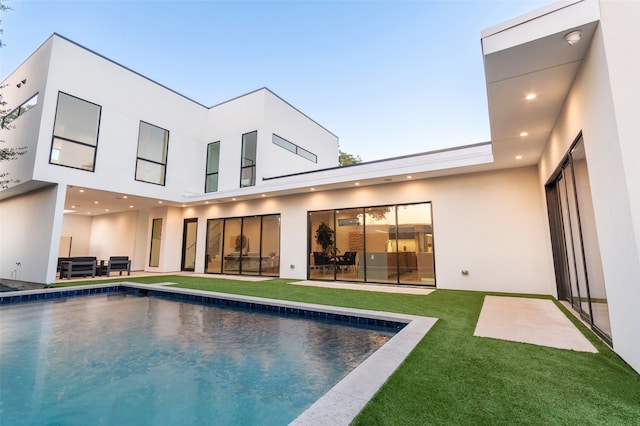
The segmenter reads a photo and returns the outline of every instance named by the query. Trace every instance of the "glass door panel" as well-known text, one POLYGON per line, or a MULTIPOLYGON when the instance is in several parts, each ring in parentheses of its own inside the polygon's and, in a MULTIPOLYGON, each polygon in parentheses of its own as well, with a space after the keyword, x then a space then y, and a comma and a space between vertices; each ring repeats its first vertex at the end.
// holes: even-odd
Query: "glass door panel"
POLYGON ((567 188, 567 203, 569 218, 571 225, 572 242, 574 249, 574 259, 576 267, 576 275, 580 300, 580 311, 583 316, 590 319, 589 299, 589 295, 588 291, 585 261, 582 250, 582 241, 580 229, 580 223, 576 197, 575 194, 575 185, 571 162, 566 170, 565 177, 567 188))
POLYGON ((336 212, 336 222, 335 245, 337 250, 336 259, 336 279, 350 281, 364 281, 364 274, 360 273, 359 266, 362 257, 364 253, 364 212, 362 208, 340 210, 336 212))
POLYGON ((205 272, 210 273, 220 273, 222 268, 222 250, 223 230, 224 220, 214 219, 207 220, 207 240, 205 260, 205 272))
POLYGON ((334 211, 320 211, 309 213, 309 264, 308 274, 310 279, 335 279, 335 269, 331 254, 335 243, 335 231, 334 227, 335 217, 334 211))
POLYGON ((152 220, 152 232, 151 239, 150 256, 149 267, 158 267, 160 260, 160 247, 162 236, 162 218, 157 218, 152 220))
POLYGON ((607 299, 597 234, 587 166, 583 141, 579 141, 571 154, 575 184, 576 196, 579 214, 580 226, 586 270, 586 275, 588 279, 591 313, 594 325, 607 335, 611 336, 607 299))
POLYGON ((185 219, 183 229, 183 238, 182 261, 181 269, 184 271, 194 271, 195 269, 196 250, 197 232, 197 219, 185 219))
POLYGON ((433 247, 433 236, 430 203, 403 205, 397 207, 398 228, 397 237, 400 283, 406 284, 435 285, 435 273, 433 247))
POLYGON ((260 246, 261 224, 261 217, 243 217, 242 232, 242 240, 241 273, 249 275, 256 275, 260 274, 260 246))
POLYGON ((225 225, 223 252, 223 273, 228 274, 240 274, 240 266, 242 251, 242 221, 239 217, 235 219, 224 219, 225 225))
POLYGON ((580 309, 580 295, 577 282, 577 276, 574 250, 572 232, 572 225, 570 220, 569 211, 567 206, 568 200, 566 184, 563 173, 558 181, 558 185, 561 202, 561 210, 564 236, 566 256, 567 260, 567 273, 570 285, 571 293, 571 305, 579 311, 580 309))
POLYGON ((280 215, 273 215, 271 216, 264 216, 262 219, 261 257, 261 274, 269 276, 279 276, 280 262, 280 215))
POLYGON ((365 241, 364 266, 364 279, 369 282, 392 283, 398 283, 399 264, 398 255, 398 235, 396 221, 396 210, 395 206, 383 206, 381 207, 371 207, 365 209, 365 241))

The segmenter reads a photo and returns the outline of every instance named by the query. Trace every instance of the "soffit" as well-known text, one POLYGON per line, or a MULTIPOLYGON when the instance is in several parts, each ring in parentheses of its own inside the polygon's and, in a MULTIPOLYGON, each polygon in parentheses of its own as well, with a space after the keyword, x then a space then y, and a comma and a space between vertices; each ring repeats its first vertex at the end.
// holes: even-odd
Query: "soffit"
MULTIPOLYGON (((524 43, 488 54, 484 55, 491 134, 496 168, 514 167, 537 164, 553 129, 597 27, 597 20, 570 27, 524 43), (581 42, 571 47, 564 38, 567 33, 577 30, 581 31, 581 42), (538 96, 533 100, 528 101, 524 98, 530 93, 534 93, 538 96), (523 132, 528 132, 527 137, 519 136, 523 132), (521 160, 516 160, 516 156, 521 156, 521 160)), ((499 34, 504 38, 509 29, 499 34)), ((521 27, 516 30, 522 32, 521 27)))

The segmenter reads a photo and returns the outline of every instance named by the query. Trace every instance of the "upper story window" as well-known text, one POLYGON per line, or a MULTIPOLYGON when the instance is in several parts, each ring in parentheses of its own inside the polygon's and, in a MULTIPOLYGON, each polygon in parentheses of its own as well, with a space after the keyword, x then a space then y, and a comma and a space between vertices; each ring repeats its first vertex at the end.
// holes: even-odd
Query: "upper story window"
POLYGON ((256 178, 256 162, 257 140, 257 131, 252 131, 254 132, 247 133, 242 136, 242 154, 240 187, 244 187, 255 186, 256 178))
POLYGON ((6 128, 10 123, 37 105, 38 97, 38 92, 36 94, 23 103, 18 107, 13 110, 5 116, 3 117, 2 122, 2 128, 6 128))
POLYGON ((95 160, 101 112, 101 106, 92 103, 59 91, 49 164, 55 164, 94 172, 95 160))
POLYGON ((209 143, 207 147, 206 177, 205 186, 205 192, 214 192, 218 190, 219 156, 220 158, 220 141, 217 142, 209 143))
POLYGON ((135 180, 161 185, 165 184, 169 131, 142 121, 140 121, 139 136, 135 176, 135 180))
POLYGON ((289 151, 309 160, 317 163, 317 156, 311 152, 304 149, 275 134, 272 134, 272 140, 273 144, 277 145, 289 151))

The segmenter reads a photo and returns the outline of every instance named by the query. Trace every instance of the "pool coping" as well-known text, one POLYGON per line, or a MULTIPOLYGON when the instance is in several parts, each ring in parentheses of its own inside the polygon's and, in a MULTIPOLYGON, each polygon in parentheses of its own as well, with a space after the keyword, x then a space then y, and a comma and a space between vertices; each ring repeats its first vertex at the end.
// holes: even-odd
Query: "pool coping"
POLYGON ((10 305, 23 302, 55 300, 67 297, 113 293, 127 289, 133 289, 140 294, 160 295, 166 293, 181 297, 184 301, 215 303, 220 300, 251 309, 291 314, 306 317, 331 319, 337 321, 373 324, 399 329, 391 339, 359 365, 289 424, 297 426, 316 425, 349 425, 357 415, 427 333, 436 322, 437 318, 426 317, 395 313, 333 306, 208 291, 171 287, 155 284, 143 284, 128 282, 115 282, 80 286, 18 291, 0 295, 0 305, 10 305), (326 316, 314 315, 323 312, 326 316))

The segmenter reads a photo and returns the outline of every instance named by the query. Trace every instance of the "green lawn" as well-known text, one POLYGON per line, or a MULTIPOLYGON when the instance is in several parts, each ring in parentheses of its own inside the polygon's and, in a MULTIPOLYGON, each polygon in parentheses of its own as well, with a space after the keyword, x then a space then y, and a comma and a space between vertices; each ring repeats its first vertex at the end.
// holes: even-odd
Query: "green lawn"
POLYGON ((635 372, 570 314, 568 316, 599 350, 597 354, 583 353, 491 339, 474 337, 473 332, 486 293, 463 291, 438 290, 427 296, 406 295, 290 285, 288 280, 278 279, 262 282, 250 282, 180 276, 163 276, 126 279, 140 283, 175 282, 181 287, 221 292, 427 316, 440 318, 436 324, 354 421, 355 425, 420 425, 437 424, 448 425, 469 424, 512 425, 516 424, 555 425, 583 424, 640 425, 640 376, 635 372))

